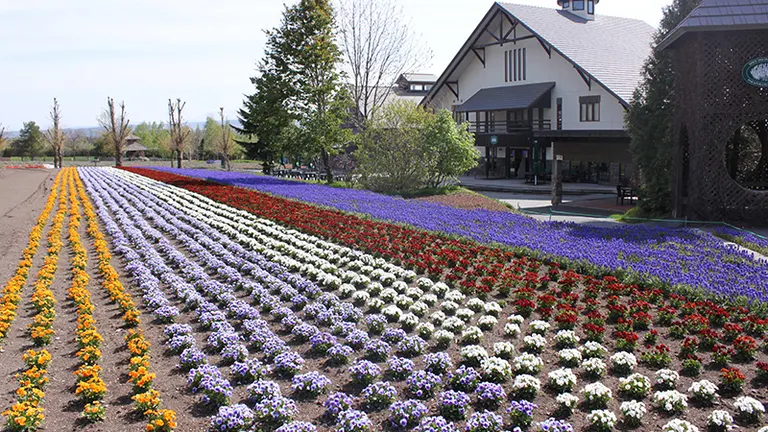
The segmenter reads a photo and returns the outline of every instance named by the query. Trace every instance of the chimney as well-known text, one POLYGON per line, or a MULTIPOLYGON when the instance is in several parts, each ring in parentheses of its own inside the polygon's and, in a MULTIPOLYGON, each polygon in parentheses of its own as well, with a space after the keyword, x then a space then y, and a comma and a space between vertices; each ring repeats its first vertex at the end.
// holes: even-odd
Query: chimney
POLYGON ((558 5, 560 6, 562 10, 566 10, 573 14, 590 21, 594 20, 595 16, 595 6, 600 0, 557 0, 558 5))

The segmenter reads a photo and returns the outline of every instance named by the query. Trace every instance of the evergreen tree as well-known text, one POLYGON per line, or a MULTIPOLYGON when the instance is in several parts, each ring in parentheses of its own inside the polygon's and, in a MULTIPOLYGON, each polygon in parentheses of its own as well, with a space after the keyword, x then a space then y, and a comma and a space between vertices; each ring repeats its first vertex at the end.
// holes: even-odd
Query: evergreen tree
POLYGON ((672 173, 675 156, 675 142, 672 131, 674 115, 674 75, 671 51, 656 51, 655 47, 699 4, 701 0, 674 0, 672 4, 664 8, 664 15, 653 41, 654 51, 644 64, 641 84, 635 91, 626 116, 627 127, 631 138, 630 148, 636 165, 642 179, 639 206, 645 213, 666 213, 670 210, 672 173))
POLYGON ((280 27, 267 32, 268 40, 264 58, 259 66, 259 75, 251 79, 256 89, 254 94, 247 97, 239 114, 242 127, 237 131, 247 135, 254 135, 259 139, 254 143, 241 143, 251 148, 249 154, 260 154, 265 163, 265 168, 269 168, 277 157, 286 150, 297 154, 312 157, 320 156, 325 168, 327 181, 332 182, 331 156, 339 151, 351 138, 349 131, 341 127, 349 115, 350 101, 344 88, 339 70, 342 56, 336 42, 334 10, 328 0, 302 0, 297 4, 285 9, 280 27))
POLYGON ((33 121, 23 123, 23 127, 20 132, 19 136, 14 142, 14 146, 19 153, 29 155, 33 161, 37 155, 43 151, 44 143, 44 137, 38 125, 33 121))

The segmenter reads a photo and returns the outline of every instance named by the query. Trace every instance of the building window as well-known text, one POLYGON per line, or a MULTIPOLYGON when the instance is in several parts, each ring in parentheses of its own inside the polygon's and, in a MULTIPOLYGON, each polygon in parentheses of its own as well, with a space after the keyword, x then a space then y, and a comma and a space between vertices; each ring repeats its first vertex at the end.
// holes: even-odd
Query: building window
POLYGON ((569 1, 565 1, 562 3, 562 7, 565 9, 568 9, 570 7, 570 3, 569 1))
POLYGON ((594 14, 594 0, 587 0, 587 13, 590 14, 594 14))
POLYGON ((580 122, 600 122, 600 95, 597 96, 584 96, 579 98, 580 106, 580 122))
POLYGON ((585 6, 585 1, 583 0, 573 0, 573 10, 577 11, 584 10, 585 6))
POLYGON ((526 48, 519 48, 521 49, 516 49, 505 51, 505 82, 515 82, 527 80, 526 62, 527 64, 526 48))

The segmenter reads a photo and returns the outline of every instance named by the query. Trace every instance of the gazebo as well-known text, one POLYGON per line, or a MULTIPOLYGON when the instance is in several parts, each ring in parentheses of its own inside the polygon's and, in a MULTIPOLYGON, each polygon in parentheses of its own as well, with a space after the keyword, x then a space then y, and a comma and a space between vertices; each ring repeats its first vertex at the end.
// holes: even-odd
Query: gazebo
POLYGON ((126 145, 123 150, 125 157, 129 159, 141 158, 145 157, 145 153, 148 149, 139 142, 141 139, 132 133, 126 138, 126 145))
POLYGON ((676 157, 672 192, 676 216, 709 220, 730 220, 762 224, 768 223, 768 0, 702 0, 701 4, 672 31, 657 49, 672 50, 676 78, 674 95, 675 115, 673 135, 676 139, 676 157))

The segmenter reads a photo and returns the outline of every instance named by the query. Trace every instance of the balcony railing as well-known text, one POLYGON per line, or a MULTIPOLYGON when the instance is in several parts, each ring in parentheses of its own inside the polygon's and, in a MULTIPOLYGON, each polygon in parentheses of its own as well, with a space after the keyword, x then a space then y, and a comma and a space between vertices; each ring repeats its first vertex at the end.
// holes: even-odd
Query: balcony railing
POLYGON ((551 130, 551 120, 547 119, 536 120, 508 121, 503 120, 499 121, 469 121, 469 131, 478 134, 509 134, 524 133, 543 130, 551 130))

